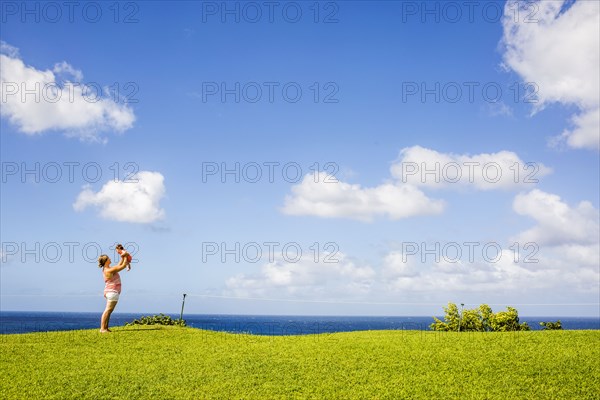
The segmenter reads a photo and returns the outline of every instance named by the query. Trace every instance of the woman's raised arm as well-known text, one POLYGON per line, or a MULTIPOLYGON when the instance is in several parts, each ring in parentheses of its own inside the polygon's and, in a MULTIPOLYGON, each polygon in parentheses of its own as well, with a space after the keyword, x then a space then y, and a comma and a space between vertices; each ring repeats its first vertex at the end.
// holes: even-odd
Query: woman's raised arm
POLYGON ((126 262, 125 257, 121 257, 121 258, 120 262, 116 266, 108 268, 107 272, 112 274, 113 273, 118 272, 126 268, 127 267, 127 263, 126 262))

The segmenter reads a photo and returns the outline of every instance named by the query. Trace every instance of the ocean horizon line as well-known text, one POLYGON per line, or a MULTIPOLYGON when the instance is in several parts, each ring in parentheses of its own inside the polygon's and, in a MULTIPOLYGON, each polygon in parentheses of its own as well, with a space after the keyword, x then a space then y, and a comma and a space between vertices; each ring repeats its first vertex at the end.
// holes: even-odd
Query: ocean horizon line
MULTIPOLYGON (((424 314, 417 315, 397 314, 394 315, 388 314, 375 315, 371 314, 356 314, 352 315, 346 314, 261 314, 239 313, 212 313, 184 312, 183 316, 210 316, 255 317, 344 317, 353 318, 351 317, 366 318, 370 317, 377 318, 423 318, 430 317, 442 318, 445 316, 440 314, 436 315, 424 314)), ((103 310, 91 311, 67 311, 45 310, 0 310, 0 314, 3 313, 59 313, 82 314, 102 314, 103 310)), ((575 318, 600 319, 600 314, 591 316, 589 315, 535 315, 519 314, 519 318, 575 318)), ((134 314, 153 315, 157 315, 162 314, 171 316, 175 315, 179 316, 181 312, 136 311, 123 311, 119 312, 115 311, 111 315, 130 315, 134 314)))
MULTIPOLYGON (((216 331, 235 333, 246 333, 262 335, 295 335, 373 330, 401 330, 430 331, 435 318, 443 319, 442 316, 423 315, 419 316, 380 316, 368 315, 364 316, 332 315, 267 315, 245 314, 208 314, 184 313, 183 317, 188 327, 216 331)), ((101 311, 72 312, 46 311, 8 311, 0 311, 0 333, 4 334, 55 331, 67 331, 99 328, 101 311)), ((542 330, 541 322, 553 322, 560 319, 564 330, 600 330, 600 317, 591 316, 583 317, 536 316, 538 317, 520 317, 520 322, 527 322, 533 331, 542 330)), ((112 313, 111 326, 122 326, 140 317, 156 315, 161 313, 135 312, 112 313)), ((162 313, 162 314, 178 320, 180 313, 162 313)))

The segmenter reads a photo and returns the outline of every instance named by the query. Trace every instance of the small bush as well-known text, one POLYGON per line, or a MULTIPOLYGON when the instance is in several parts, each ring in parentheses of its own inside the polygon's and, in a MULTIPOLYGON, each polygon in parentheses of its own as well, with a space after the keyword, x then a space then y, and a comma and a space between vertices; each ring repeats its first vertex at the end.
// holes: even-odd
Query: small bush
POLYGON ((557 322, 540 322, 540 325, 543 326, 543 330, 563 330, 562 325, 560 320, 555 321, 557 322))
POLYGON ((172 319, 170 316, 162 314, 151 316, 143 316, 139 319, 134 319, 133 321, 125 323, 125 326, 144 325, 165 325, 180 326, 184 327, 187 326, 185 320, 181 319, 172 319))
POLYGON ((455 303, 449 303, 448 307, 444 307, 445 313, 444 322, 433 316, 435 322, 430 325, 431 329, 435 331, 463 331, 486 332, 528 331, 531 329, 526 322, 520 324, 517 310, 512 307, 507 307, 507 310, 493 313, 491 308, 486 304, 482 304, 477 309, 465 310, 461 313, 455 303))

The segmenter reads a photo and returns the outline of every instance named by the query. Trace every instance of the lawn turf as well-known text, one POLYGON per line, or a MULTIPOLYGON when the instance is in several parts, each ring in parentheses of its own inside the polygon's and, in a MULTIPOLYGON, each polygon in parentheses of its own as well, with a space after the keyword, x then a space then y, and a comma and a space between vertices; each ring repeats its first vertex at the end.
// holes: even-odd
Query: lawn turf
POLYGON ((167 326, 113 327, 113 333, 101 335, 97 330, 87 330, 0 335, 0 399, 214 399, 286 399, 290 398, 349 399, 459 398, 465 399, 600 399, 600 331, 541 331, 506 333, 459 333, 420 331, 366 331, 294 336, 263 336, 236 334, 167 326))

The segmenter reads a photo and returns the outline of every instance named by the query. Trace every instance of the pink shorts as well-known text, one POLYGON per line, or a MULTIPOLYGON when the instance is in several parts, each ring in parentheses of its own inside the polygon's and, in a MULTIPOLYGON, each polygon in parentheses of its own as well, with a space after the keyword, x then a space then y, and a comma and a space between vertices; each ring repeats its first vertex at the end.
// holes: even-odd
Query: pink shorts
POLYGON ((115 291, 107 291, 106 293, 105 291, 104 297, 109 301, 118 301, 119 299, 119 293, 115 291))

